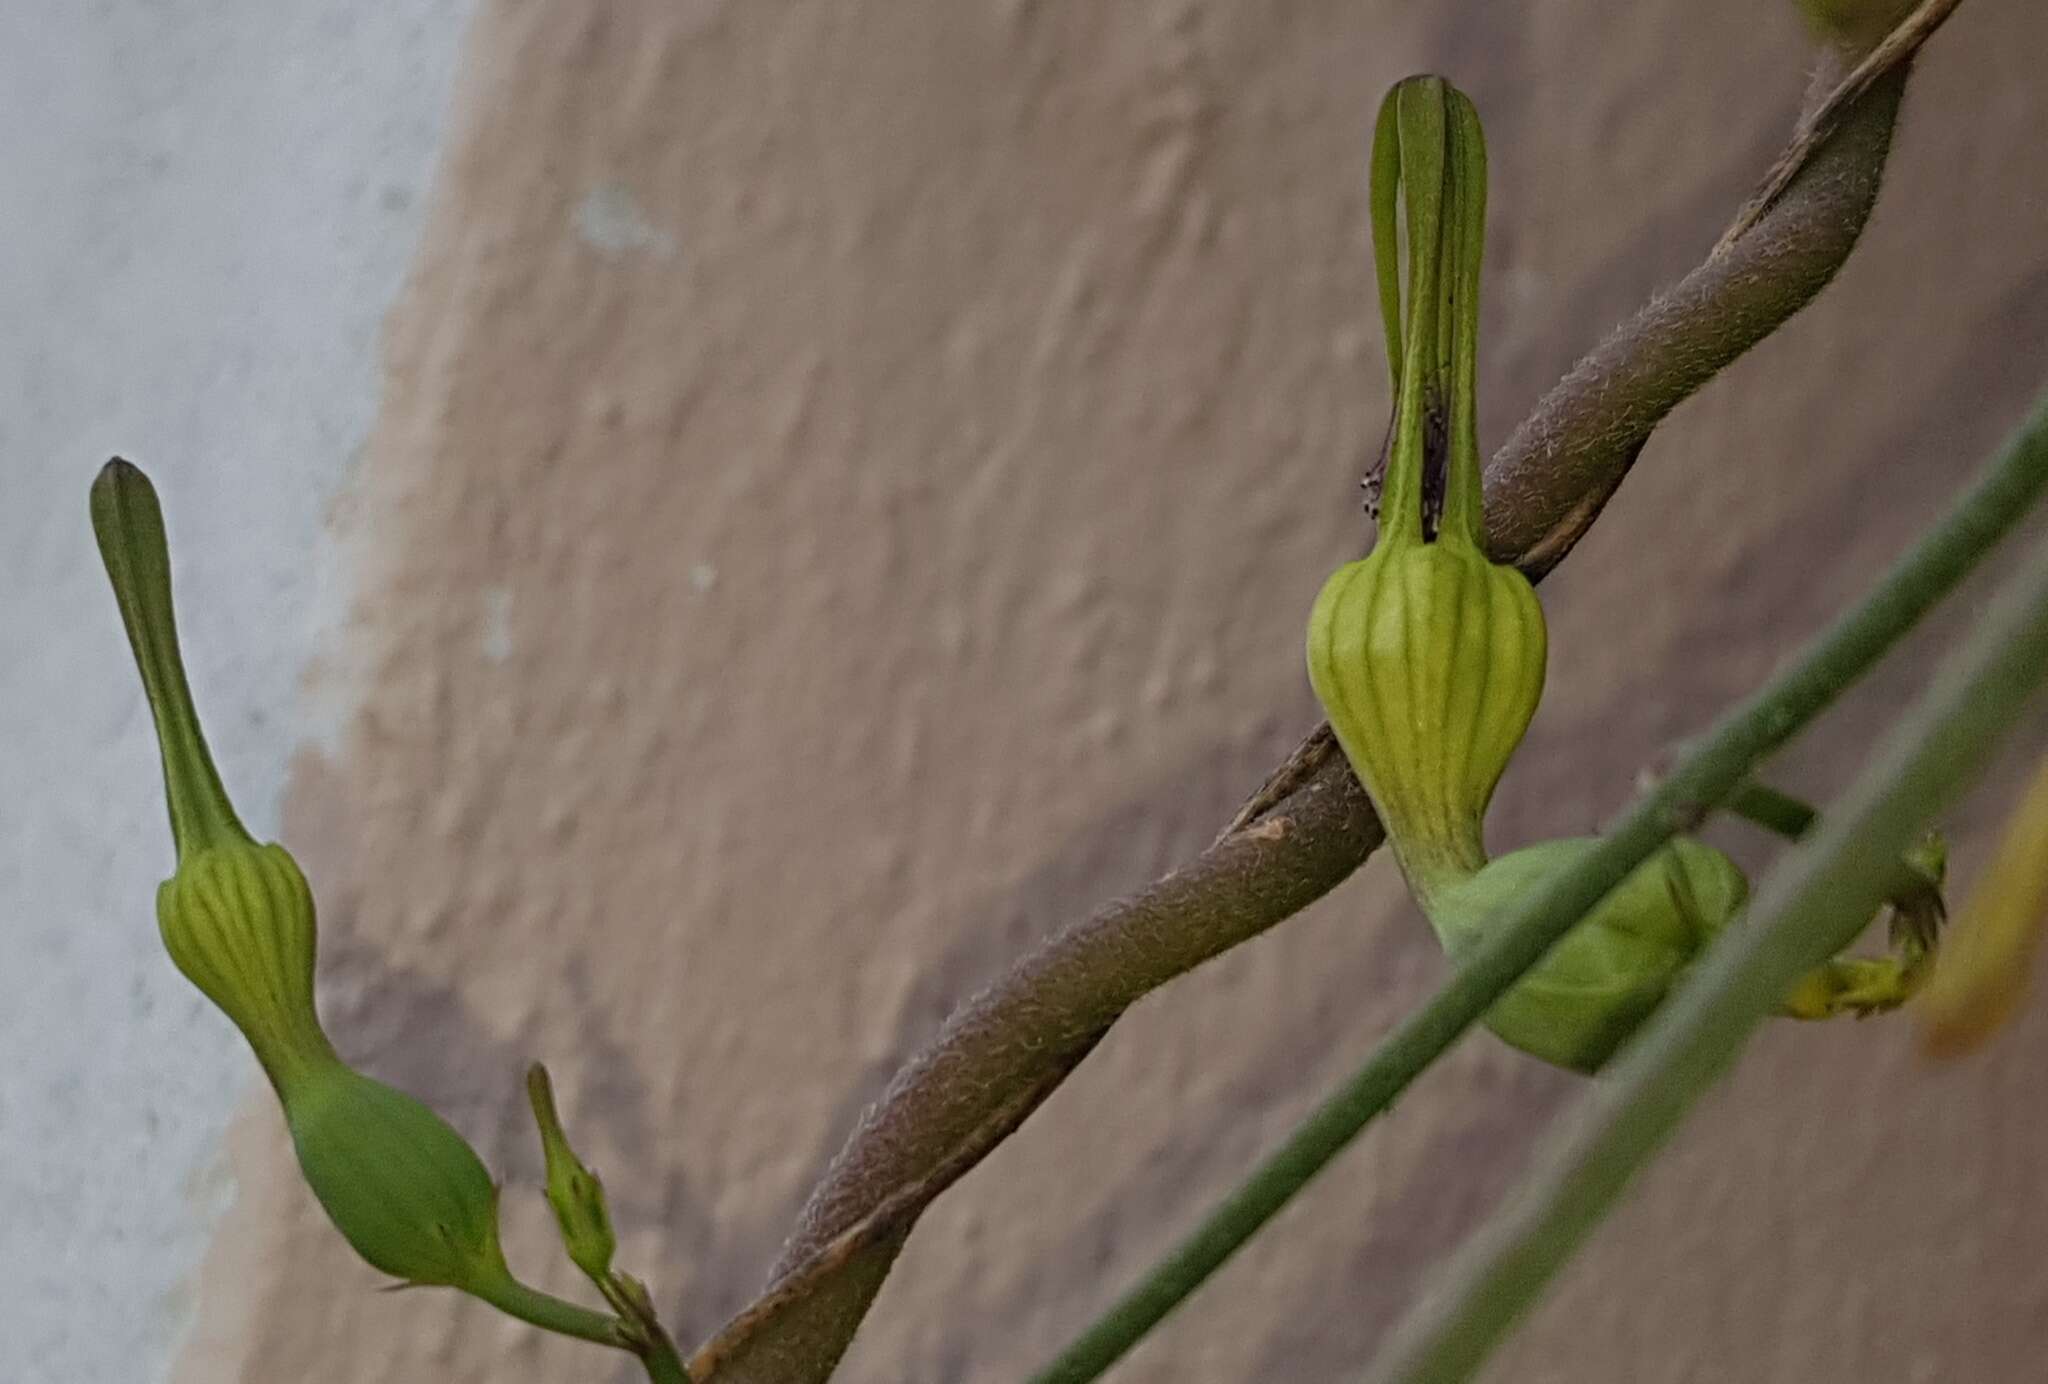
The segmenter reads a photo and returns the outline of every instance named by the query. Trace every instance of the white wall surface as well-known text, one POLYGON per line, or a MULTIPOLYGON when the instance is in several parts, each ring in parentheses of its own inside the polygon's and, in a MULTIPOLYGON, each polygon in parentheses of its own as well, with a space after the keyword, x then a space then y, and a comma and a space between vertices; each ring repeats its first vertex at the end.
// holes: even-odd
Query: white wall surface
POLYGON ((317 709, 300 689, 307 662, 346 604, 348 573, 321 541, 324 509, 343 486, 376 409, 379 324, 402 284, 430 183, 467 3, 453 0, 376 7, 339 0, 126 0, 91 4, 0 4, 0 640, 0 1209, 0 1381, 164 1380, 192 1313, 195 1274, 213 1222, 234 1196, 219 1153, 224 1126, 256 1070, 225 1022, 172 969, 155 938, 151 897, 172 858, 145 709, 86 522, 86 489, 99 463, 118 451, 150 469, 164 495, 189 669, 223 772, 253 831, 271 833, 287 764, 278 746, 319 734, 340 708, 317 709))

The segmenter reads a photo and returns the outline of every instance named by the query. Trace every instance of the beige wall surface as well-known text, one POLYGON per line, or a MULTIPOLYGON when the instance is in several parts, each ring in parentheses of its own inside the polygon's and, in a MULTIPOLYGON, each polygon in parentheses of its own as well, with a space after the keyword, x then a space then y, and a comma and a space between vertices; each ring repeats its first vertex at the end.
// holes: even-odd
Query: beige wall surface
MULTIPOLYGON (((1193 852, 1315 715, 1300 666, 1303 619, 1322 576, 1364 543, 1355 481, 1380 439, 1386 402, 1362 224, 1362 135, 1388 82, 1430 68, 1468 88, 1487 123, 1494 170, 1481 423, 1494 442, 1577 353, 1705 250, 1789 127, 1810 53, 1789 4, 977 2, 499 1, 479 10, 422 248, 389 331, 381 422, 333 525, 360 562, 356 616, 313 674, 360 706, 339 744, 298 758, 283 825, 324 903, 325 1005, 344 1051, 447 1111, 505 1176, 513 1258, 558 1289, 517 1078, 530 1058, 552 1063, 572 1127, 613 1190, 625 1264, 651 1278, 680 1336, 706 1333, 756 1289, 806 1190, 896 1064, 1030 940, 1193 852)), ((1862 248, 1821 302, 1675 415, 1591 538, 1551 584, 1552 685, 1493 822, 1499 843, 1588 830, 1627 797, 1637 769, 1755 683, 1894 555, 2017 417, 2048 363, 2047 10, 1980 0, 1941 34, 1914 85, 1884 196, 1862 248)), ((2046 1016, 2037 1013, 1980 1062, 1930 1072, 1897 1022, 1771 1028, 1516 1338, 1490 1380, 2034 1380, 2048 1351, 2046 1016)), ((1317 908, 1141 1005, 1026 1129, 926 1215, 846 1361, 851 1382, 1019 1379, 1175 1236, 1442 974, 1444 966, 1382 858, 1317 908)), ((1124 1381, 1352 1379, 1425 1270, 1511 1184, 1536 1130, 1582 1086, 1479 1037, 1462 1048, 1116 1375, 1124 1381)), ((296 1183, 276 1115, 253 1098, 232 1142, 239 1201, 217 1236, 183 1373, 189 1381, 629 1379, 631 1369, 434 1292, 381 1296, 296 1183)), ((1967 599, 1786 758, 1778 778, 1818 796, 1833 788, 1975 608, 1967 599)), ((1950 823, 1965 884, 2014 775, 2007 768, 1950 823)))

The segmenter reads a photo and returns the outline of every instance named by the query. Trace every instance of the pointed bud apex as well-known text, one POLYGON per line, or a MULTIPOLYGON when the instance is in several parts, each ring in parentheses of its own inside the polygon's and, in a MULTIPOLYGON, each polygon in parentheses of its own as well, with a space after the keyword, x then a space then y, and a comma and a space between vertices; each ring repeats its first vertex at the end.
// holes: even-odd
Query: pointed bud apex
POLYGON ((1923 1051, 1935 1058, 1959 1057, 1978 1048, 2009 1021, 2025 999, 2048 918, 2048 760, 2044 760, 2009 821, 1992 861, 1947 936, 1916 1006, 1923 1051))
POLYGON ((528 1090, 544 1152, 547 1198, 554 1211, 568 1257, 588 1276, 602 1284, 609 1276, 616 1243, 601 1180, 578 1159, 559 1120, 548 1072, 537 1062, 528 1069, 528 1090))
MULTIPOLYGON (((1504 995, 1485 1016, 1485 1025, 1512 1046, 1560 1066, 1587 1073, 1598 1071, 1654 1010, 1714 936, 1739 912, 1747 898, 1747 880, 1725 853, 1684 838, 1674 840, 1631 873, 1504 995)), ((1597 846, 1595 837, 1547 841, 1497 858, 1473 876, 1441 894, 1428 917, 1454 962, 1476 951, 1489 934, 1492 918, 1597 846)))
POLYGON ((337 1064, 294 1088, 285 1101, 286 1117, 305 1179, 340 1233, 370 1266, 411 1284, 454 1286, 489 1300, 505 1295, 511 1280, 497 1236, 497 1190, 479 1157, 447 1122, 413 1097, 337 1064))
POLYGON ((277 845, 258 845, 244 829, 223 787, 205 742, 180 657, 163 518, 154 489, 140 470, 117 458, 102 469, 91 490, 92 520, 156 727, 178 868, 159 890, 156 908, 163 940, 176 966, 239 1026, 278 1090, 336 1061, 315 1014, 312 985, 315 950, 314 908, 308 887, 292 858, 277 845))

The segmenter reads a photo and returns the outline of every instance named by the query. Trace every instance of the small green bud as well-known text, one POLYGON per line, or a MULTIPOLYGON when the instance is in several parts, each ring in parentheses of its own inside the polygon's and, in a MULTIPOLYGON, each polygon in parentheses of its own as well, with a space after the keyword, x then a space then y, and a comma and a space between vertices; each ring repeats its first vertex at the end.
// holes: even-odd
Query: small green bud
POLYGON ((1485 864, 1482 821, 1498 781, 1529 725, 1543 688, 1548 636, 1541 608, 1527 578, 1485 556, 1476 419, 1476 358, 1486 179, 1483 135, 1470 99, 1437 77, 1419 77, 1398 84, 1381 108, 1373 149, 1372 208, 1377 274, 1397 409, 1387 460, 1377 540, 1369 555, 1336 571, 1320 593, 1308 629, 1310 680, 1340 744, 1371 797, 1410 885, 1426 905, 1430 895, 1485 864), (1405 205, 1408 275, 1402 295, 1396 193, 1405 205), (1441 472, 1441 512, 1427 514, 1425 496, 1441 472))
POLYGON ((490 1300, 512 1283, 497 1235, 497 1189, 478 1155, 448 1123, 418 1100, 337 1063, 294 1087, 285 1101, 286 1117, 304 1177, 339 1232, 365 1261, 380 1271, 414 1285, 451 1285, 490 1300))
MULTIPOLYGON (((1660 1003, 1707 944, 1743 908, 1748 881, 1725 853, 1680 837, 1639 865, 1490 1009, 1483 1022, 1504 1042, 1557 1065, 1587 1073, 1597 1071, 1660 1003)), ((1574 863, 1598 843, 1596 837, 1548 841, 1503 855, 1438 895, 1427 913, 1451 960, 1462 961, 1484 942, 1493 916, 1574 863)))
POLYGON ((569 1142, 558 1116, 548 1072, 537 1062, 528 1069, 528 1091, 542 1143, 545 1164, 546 1196, 555 1214, 567 1255, 587 1276, 603 1284, 609 1277, 616 1244, 601 1180, 579 1160, 569 1142))

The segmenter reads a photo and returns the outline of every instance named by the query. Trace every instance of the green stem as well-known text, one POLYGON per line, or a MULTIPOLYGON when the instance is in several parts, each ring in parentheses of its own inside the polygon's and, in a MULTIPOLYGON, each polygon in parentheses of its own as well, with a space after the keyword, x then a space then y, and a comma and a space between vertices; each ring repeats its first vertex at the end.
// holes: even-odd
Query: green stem
POLYGON ((637 1339, 631 1347, 640 1358, 653 1384, 690 1384, 690 1377, 672 1339, 661 1325, 643 1286, 626 1276, 608 1271, 593 1278, 600 1290, 622 1320, 630 1324, 637 1339))
POLYGON ((1456 1384, 1470 1378, 1698 1099, 1729 1069, 1747 1039, 1800 974, 1852 941, 1886 889, 1887 870, 1935 813, 1961 793, 2048 674, 2048 541, 2043 543, 1969 641, 1806 845, 1767 878, 1756 899, 1750 926, 1726 932, 1689 983, 1656 1015, 1612 1076, 1585 1098, 1580 1113, 1554 1136, 1536 1171, 1454 1259, 1445 1291, 1431 1294, 1403 1323, 1368 1378, 1378 1384, 1456 1384))
POLYGON ((1818 813, 1804 801, 1755 781, 1750 781, 1741 786, 1723 805, 1724 810, 1786 839, 1796 841, 1804 837, 1817 821, 1818 813))
POLYGON ((621 1349, 630 1348, 616 1318, 530 1287, 507 1274, 501 1284, 474 1291, 474 1295, 508 1315, 551 1332, 621 1349))
POLYGON ((691 1384, 690 1377, 672 1341, 663 1333, 651 1342, 642 1359, 652 1384, 691 1384))
POLYGON ((1983 478, 1887 575, 1860 605, 1810 645, 1796 662, 1715 725, 1673 774, 1643 798, 1579 864, 1493 920, 1491 940, 1426 1003, 1388 1036, 1362 1067, 1137 1285, 1032 1380, 1034 1384, 1076 1384, 1095 1379, 1201 1284, 1347 1144, 1618 882, 1663 843, 1735 790, 1764 756, 1779 747, 1863 674, 2010 531, 2048 485, 2048 398, 2044 400, 1983 478))

